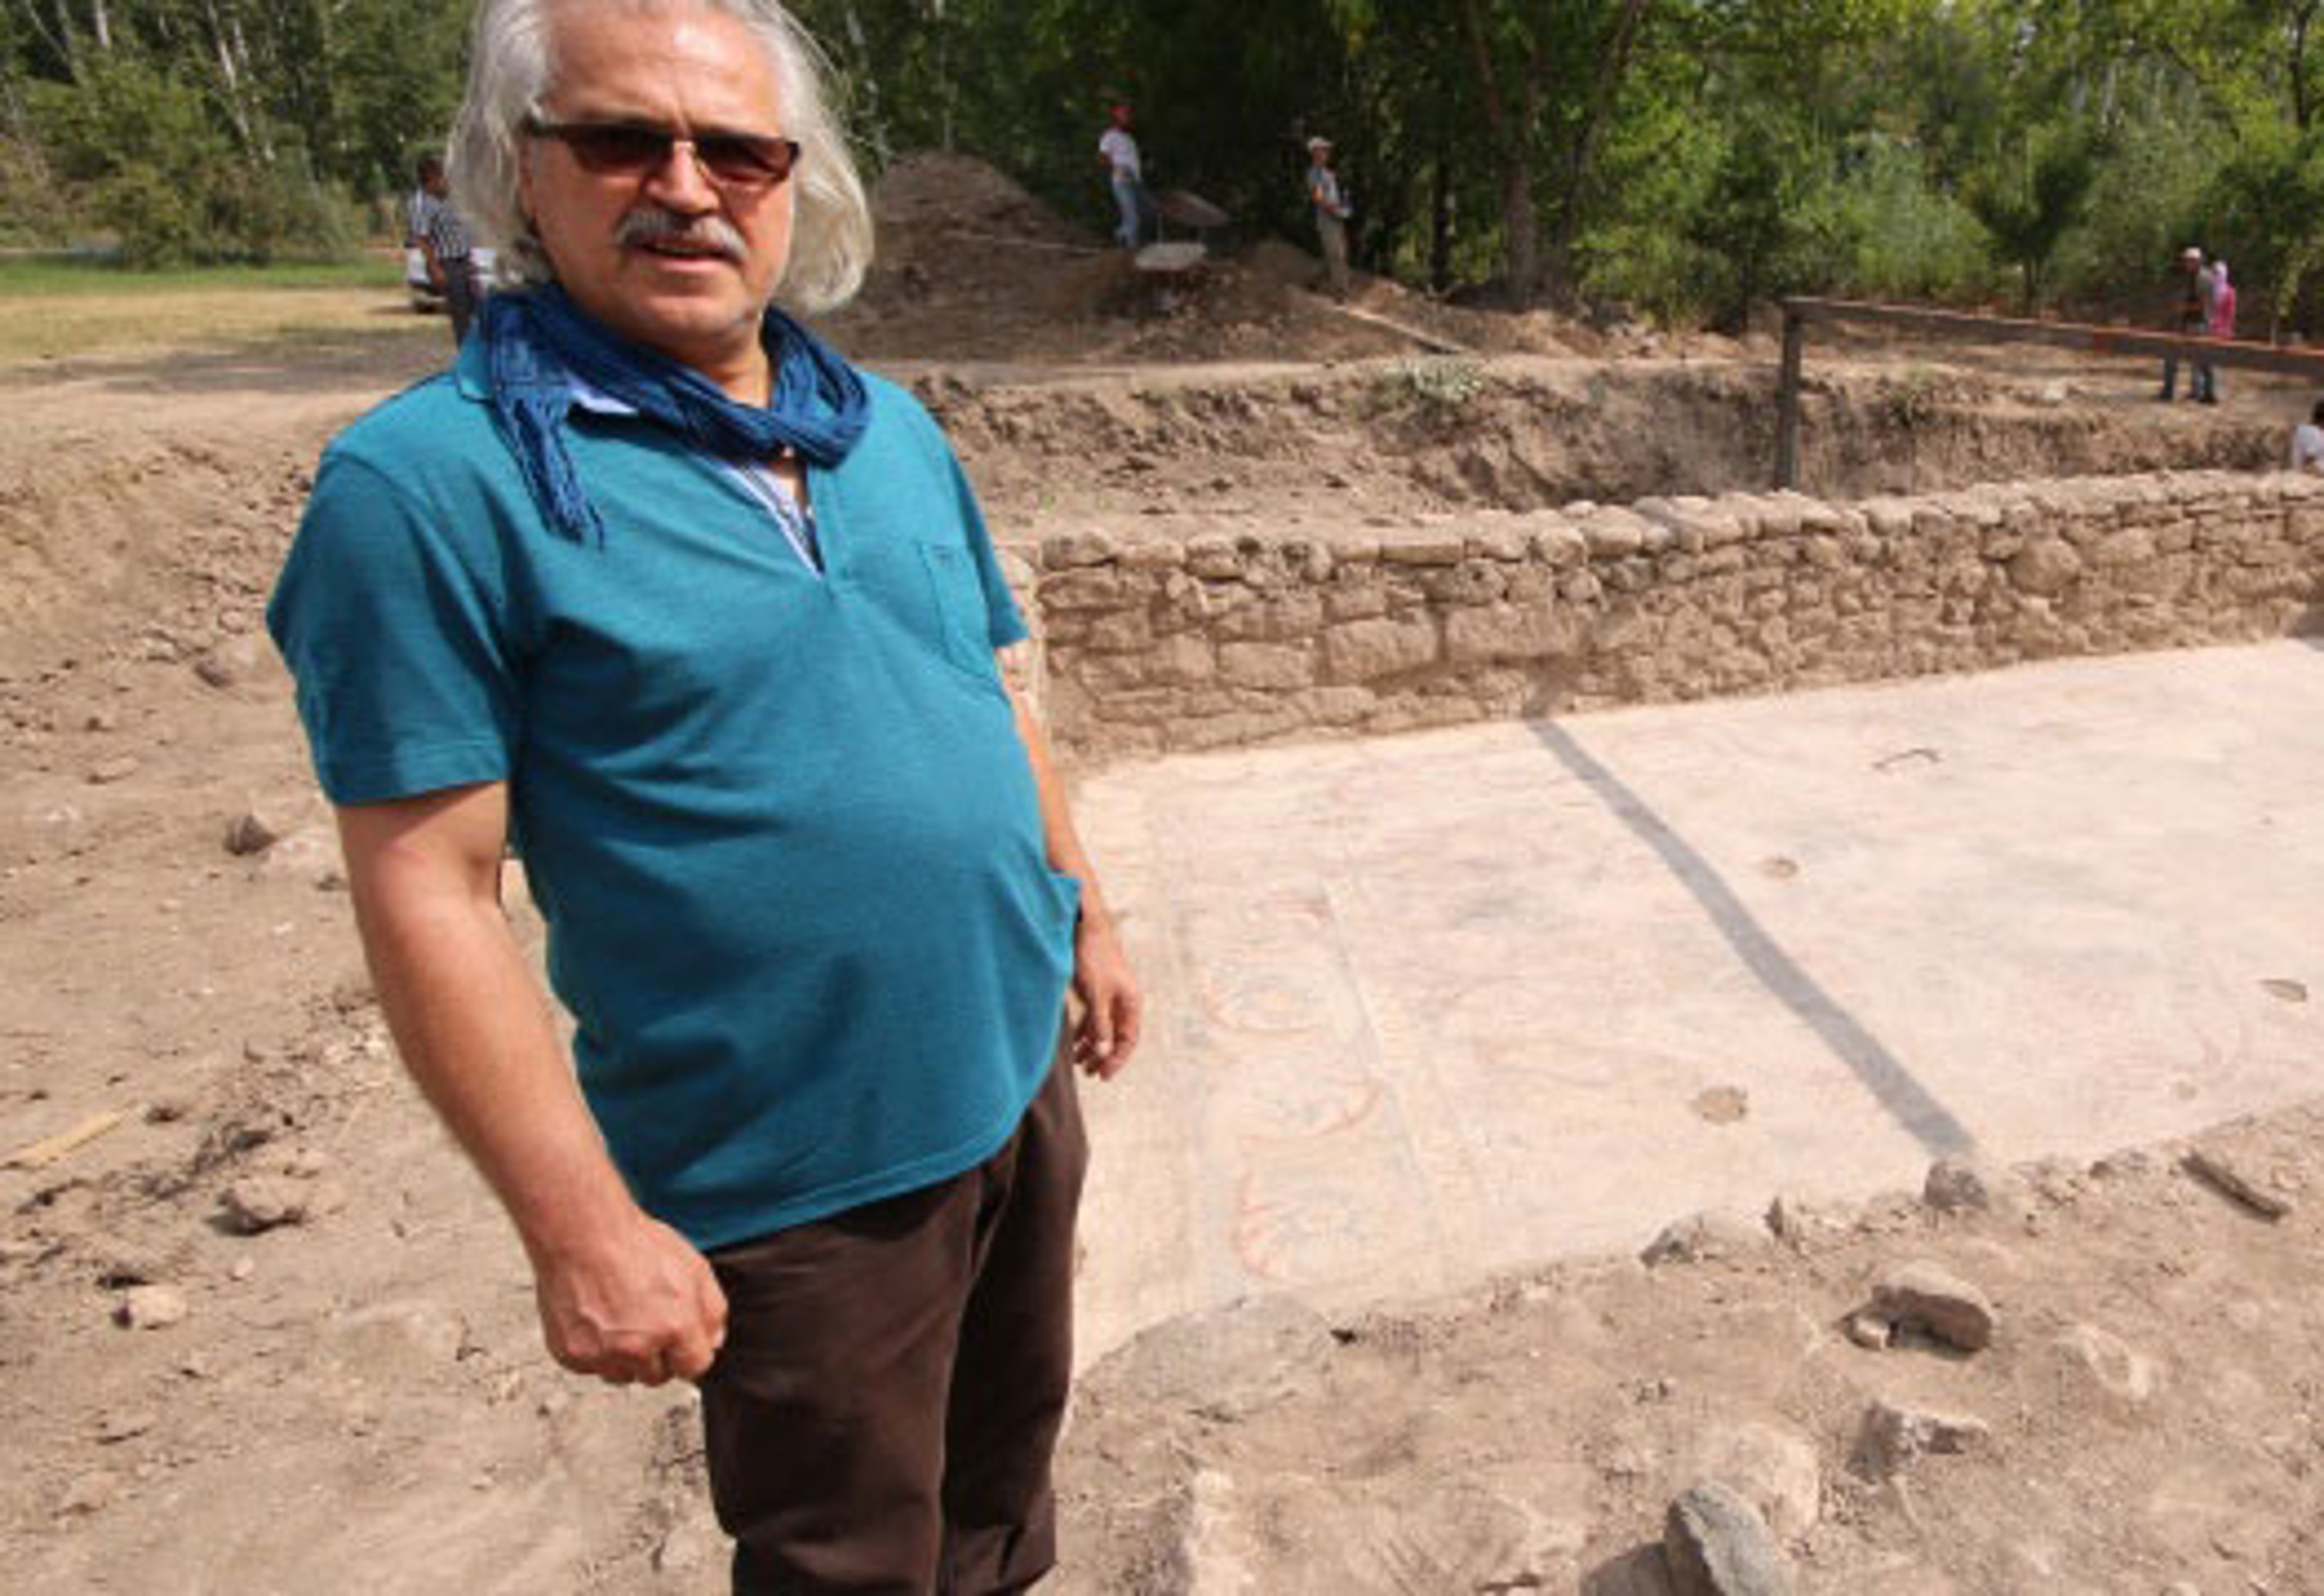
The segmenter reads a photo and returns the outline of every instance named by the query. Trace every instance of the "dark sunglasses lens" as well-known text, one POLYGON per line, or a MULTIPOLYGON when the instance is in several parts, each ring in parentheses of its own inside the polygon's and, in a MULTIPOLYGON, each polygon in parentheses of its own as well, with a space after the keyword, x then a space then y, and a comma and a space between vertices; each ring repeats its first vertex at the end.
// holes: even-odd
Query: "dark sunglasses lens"
POLYGON ((574 126, 561 131, 561 136, 581 166, 595 172, 643 172, 667 162, 672 142, 668 136, 653 130, 612 125, 574 126))
POLYGON ((720 180, 739 185, 773 185, 787 178, 796 160, 799 145, 794 141, 739 135, 709 135, 697 142, 696 148, 704 166, 720 180))

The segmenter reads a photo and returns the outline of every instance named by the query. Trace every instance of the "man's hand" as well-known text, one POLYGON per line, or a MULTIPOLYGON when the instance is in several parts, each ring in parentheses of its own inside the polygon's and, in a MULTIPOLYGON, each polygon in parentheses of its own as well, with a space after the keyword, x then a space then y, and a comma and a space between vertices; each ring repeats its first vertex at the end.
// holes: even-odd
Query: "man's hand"
POLYGON ((574 1250, 535 1257, 537 1296, 546 1343, 556 1361, 574 1372, 594 1375, 611 1383, 659 1386, 674 1379, 694 1380, 707 1371, 725 1337, 727 1302, 706 1259, 673 1230, 641 1213, 612 1233, 596 1233, 574 1250))
POLYGON ((1085 917, 1076 933, 1073 984, 1084 1010, 1074 1039, 1074 1062, 1084 1073, 1110 1081, 1127 1064, 1140 1038, 1142 999, 1110 917, 1085 917))

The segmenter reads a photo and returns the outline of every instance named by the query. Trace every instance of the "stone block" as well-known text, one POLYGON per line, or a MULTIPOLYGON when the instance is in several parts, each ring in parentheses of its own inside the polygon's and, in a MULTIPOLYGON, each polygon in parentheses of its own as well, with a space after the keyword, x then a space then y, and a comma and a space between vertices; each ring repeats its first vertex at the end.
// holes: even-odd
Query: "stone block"
POLYGON ((1305 646, 1267 642, 1230 642, 1220 645, 1216 660, 1219 678, 1231 685, 1274 690, 1294 690, 1314 685, 1316 669, 1311 650, 1305 646))
POLYGON ((2011 558, 2006 568, 2011 581, 2020 592, 2045 597, 2061 593, 2081 575, 2082 559, 2065 540, 2054 536, 2035 539, 2011 558))
POLYGON ((1243 576, 1245 562, 1233 540, 1219 534, 1204 534, 1189 540, 1186 546, 1186 568, 1197 576, 1218 580, 1240 579, 1243 576))
POLYGON ((1386 589, 1373 580, 1352 583, 1342 582, 1329 588, 1323 595, 1325 614, 1331 622, 1369 619, 1384 615, 1388 608, 1386 589))
MULTIPOLYGON (((1138 608, 1095 614, 1088 621, 1082 642, 1094 651, 1120 652, 1148 648, 1153 641, 1152 624, 1145 609, 1138 608)), ((1055 641, 1065 641, 1061 634, 1055 641)))
POLYGON ((1554 569, 1571 569, 1581 566, 1588 559, 1589 550, 1587 540, 1580 530, 1561 518, 1552 518, 1546 523, 1536 526, 1532 535, 1531 547, 1534 557, 1554 569))
POLYGON ((1335 683, 1360 682, 1407 672, 1434 662, 1438 651, 1437 628, 1434 620, 1424 614, 1403 620, 1374 619, 1352 621, 1329 628, 1323 636, 1323 660, 1328 679, 1335 683))
POLYGON ((1459 564, 1467 555, 1467 540, 1462 537, 1439 534, 1414 534, 1399 539, 1384 541, 1379 553, 1382 564, 1414 566, 1451 566, 1459 564))
POLYGON ((1444 641, 1447 659, 1455 665, 1471 665, 1497 660, 1530 660, 1570 655, 1579 652, 1581 642, 1576 628, 1553 607, 1501 604, 1454 613, 1444 621, 1444 641))
POLYGON ((1176 540, 1169 539, 1145 539, 1126 545, 1120 550, 1117 562, 1126 568, 1140 570, 1168 570, 1183 568, 1186 559, 1185 548, 1176 540))
POLYGON ((1049 570, 1059 571, 1113 563, 1120 549, 1114 540, 1104 532, 1091 530, 1061 533, 1044 539, 1040 548, 1040 563, 1049 570))
POLYGON ((2155 557, 2155 535, 2150 528, 2138 527, 2120 530, 2100 539, 2084 552, 2089 565, 2096 568, 2113 569, 2138 565, 2155 557))
POLYGON ((1639 515, 1618 507, 1600 507, 1580 524, 1589 554, 1594 558, 1618 558, 1635 555, 1659 544, 1670 542, 1670 532, 1639 515))
POLYGON ((1163 640, 1149 656, 1151 678, 1161 683, 1193 684, 1209 681, 1217 675, 1217 660, 1212 641, 1201 636, 1179 632, 1163 640))
POLYGON ((1071 571, 1045 577, 1038 586, 1038 601, 1042 608, 1055 610, 1119 609, 1138 601, 1142 586, 1139 579, 1111 567, 1096 567, 1071 571))
POLYGON ((1483 558, 1509 563, 1522 561, 1528 557, 1531 541, 1530 534, 1521 526, 1513 523, 1472 530, 1468 540, 1468 552, 1472 558, 1483 558))
POLYGON ((1471 559, 1452 567, 1430 569, 1423 574, 1420 584, 1423 594, 1435 604, 1456 606, 1495 603, 1506 595, 1508 578, 1504 567, 1486 559, 1471 559))
POLYGON ((1366 687, 1351 686, 1311 687, 1295 695, 1295 702, 1302 715, 1318 724, 1342 726, 1359 724, 1373 712, 1379 702, 1375 694, 1366 687))

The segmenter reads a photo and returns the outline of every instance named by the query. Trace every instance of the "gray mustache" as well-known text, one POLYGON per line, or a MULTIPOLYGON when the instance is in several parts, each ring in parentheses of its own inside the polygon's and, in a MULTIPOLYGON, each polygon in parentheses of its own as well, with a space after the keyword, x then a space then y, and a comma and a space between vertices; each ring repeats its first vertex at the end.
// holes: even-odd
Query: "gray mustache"
POLYGON ((687 218, 657 208, 641 208, 624 216, 617 234, 618 244, 624 245, 669 241, 711 248, 731 261, 741 264, 747 254, 746 243, 733 225, 716 216, 687 218))

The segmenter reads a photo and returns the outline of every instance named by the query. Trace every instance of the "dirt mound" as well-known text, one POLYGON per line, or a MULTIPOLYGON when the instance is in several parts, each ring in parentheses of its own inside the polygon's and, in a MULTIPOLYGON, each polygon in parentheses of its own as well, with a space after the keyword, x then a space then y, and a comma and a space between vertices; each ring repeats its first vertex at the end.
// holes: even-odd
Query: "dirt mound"
POLYGON ((1293 244, 1268 237, 1238 248, 1223 240, 1200 267, 1182 274, 1139 271, 1126 254, 1058 215, 987 162, 964 154, 928 152, 893 164, 872 190, 879 252, 857 301, 828 320, 827 331, 854 356, 881 363, 931 358, 1055 364, 1323 361, 1393 355, 1437 340, 1485 353, 1562 354, 1584 345, 1589 335, 1546 312, 1513 318, 1445 306, 1381 279, 1360 278, 1351 317, 1314 291, 1320 263, 1293 244))
POLYGON ((890 237, 908 244, 926 231, 986 230, 1018 238, 1082 244, 1091 242, 991 163, 956 152, 929 152, 910 156, 890 167, 875 184, 870 197, 884 254, 890 237))
POLYGON ((22 669, 60 655, 180 659, 251 629, 297 519, 323 436, 319 428, 309 438, 257 444, 228 438, 81 437, 36 471, 27 465, 8 472, 0 504, 0 670, 22 669))

